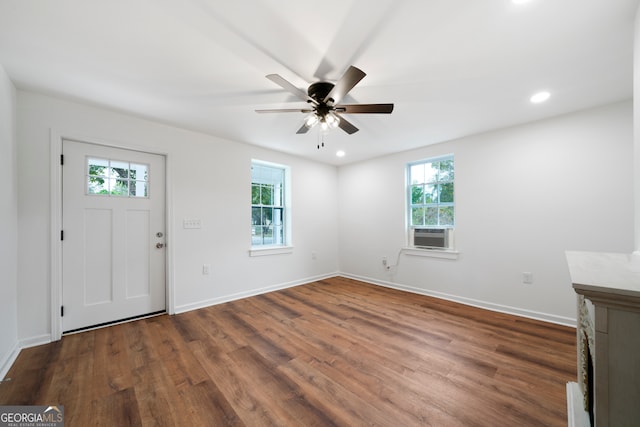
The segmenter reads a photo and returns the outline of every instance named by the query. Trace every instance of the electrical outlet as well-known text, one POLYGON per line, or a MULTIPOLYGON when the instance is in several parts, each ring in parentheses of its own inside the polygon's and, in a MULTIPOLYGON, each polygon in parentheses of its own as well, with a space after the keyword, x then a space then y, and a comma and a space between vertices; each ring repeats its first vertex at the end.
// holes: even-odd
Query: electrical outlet
POLYGON ((522 275, 522 282, 525 284, 532 284, 533 282, 533 273, 529 272, 523 272, 522 275))
POLYGON ((205 275, 209 275, 210 273, 210 265, 208 264, 204 264, 202 268, 202 274, 205 275))

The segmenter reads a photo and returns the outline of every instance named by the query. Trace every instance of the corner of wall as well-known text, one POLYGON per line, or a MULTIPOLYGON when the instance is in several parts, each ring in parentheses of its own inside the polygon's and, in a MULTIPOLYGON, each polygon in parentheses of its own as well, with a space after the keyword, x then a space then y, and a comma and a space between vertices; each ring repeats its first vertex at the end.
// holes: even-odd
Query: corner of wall
POLYGON ((0 379, 4 377, 19 352, 17 317, 17 255, 18 241, 17 231, 18 225, 17 202, 17 165, 16 108, 16 89, 0 64, 0 180, 3 184, 0 188, 0 233, 3 237, 0 241, 0 269, 4 278, 0 283, 0 379))

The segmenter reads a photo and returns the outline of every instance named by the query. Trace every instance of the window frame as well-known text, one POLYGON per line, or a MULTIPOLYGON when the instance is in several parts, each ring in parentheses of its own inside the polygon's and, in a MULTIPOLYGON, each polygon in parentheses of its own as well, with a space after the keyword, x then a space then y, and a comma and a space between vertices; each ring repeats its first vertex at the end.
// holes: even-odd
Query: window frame
MULTIPOLYGON (((291 253, 293 248, 292 244, 291 209, 291 168, 287 165, 280 164, 256 159, 251 159, 250 175, 251 197, 250 201, 251 215, 250 241, 251 243, 249 252, 251 256, 258 256, 287 253, 291 253), (282 211, 282 243, 255 244, 254 241, 254 214, 254 208, 270 208, 274 210, 278 209, 282 211), (282 171, 281 192, 281 203, 277 204, 263 204, 260 196, 260 204, 254 204, 253 195, 254 184, 258 184, 262 186, 271 185, 271 183, 263 182, 254 182, 253 171, 254 166, 277 169, 282 171)), ((261 223, 259 227, 265 227, 261 223)))
POLYGON ((405 174, 405 194, 406 200, 405 204, 407 239, 407 248, 418 251, 454 251, 453 238, 453 232, 456 226, 455 168, 455 154, 449 154, 431 157, 406 163, 405 174), (419 165, 425 165, 449 160, 452 160, 452 165, 453 179, 441 180, 438 175, 434 181, 426 181, 419 183, 425 186, 430 185, 440 186, 444 184, 452 184, 452 202, 441 202, 439 194, 435 203, 427 203, 423 200, 420 204, 413 204, 413 188, 417 185, 412 180, 412 167, 419 165), (450 233, 449 248, 434 248, 424 249, 413 245, 413 233, 416 228, 423 229, 448 229, 450 233), (413 208, 417 206, 430 207, 435 207, 438 212, 438 224, 413 225, 413 208), (453 211, 451 224, 440 224, 440 208, 451 206, 453 211))
POLYGON ((118 159, 87 155, 85 158, 85 195, 92 197, 105 197, 128 198, 135 200, 140 200, 149 199, 151 194, 150 183, 150 177, 151 171, 150 164, 146 163, 118 159), (99 185, 104 185, 105 181, 108 182, 106 191, 92 192, 92 181, 96 181, 100 180, 104 181, 99 185), (126 183, 127 194, 123 194, 111 189, 111 185, 114 180, 117 183, 126 183), (126 165, 127 175, 124 177, 111 175, 114 170, 123 169, 116 166, 118 163, 120 167, 126 165), (132 177, 131 172, 138 170, 132 166, 142 166, 145 170, 142 178, 136 176, 132 177), (106 173, 92 173, 92 166, 100 166, 106 169, 106 173), (144 184, 142 195, 137 194, 139 182, 144 184), (132 194, 132 183, 137 190, 132 194), (104 165, 99 165, 98 162, 107 163, 104 165))

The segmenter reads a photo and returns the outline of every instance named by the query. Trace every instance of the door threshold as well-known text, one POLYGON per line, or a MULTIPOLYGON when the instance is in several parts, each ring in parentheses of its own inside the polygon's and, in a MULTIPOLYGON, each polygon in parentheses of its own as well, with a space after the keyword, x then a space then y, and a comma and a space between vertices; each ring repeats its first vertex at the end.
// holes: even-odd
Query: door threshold
POLYGON ((154 317, 166 314, 166 310, 159 311, 145 314, 112 321, 89 326, 70 330, 68 331, 63 331, 62 335, 64 336, 88 331, 102 328, 115 325, 148 318, 154 317))

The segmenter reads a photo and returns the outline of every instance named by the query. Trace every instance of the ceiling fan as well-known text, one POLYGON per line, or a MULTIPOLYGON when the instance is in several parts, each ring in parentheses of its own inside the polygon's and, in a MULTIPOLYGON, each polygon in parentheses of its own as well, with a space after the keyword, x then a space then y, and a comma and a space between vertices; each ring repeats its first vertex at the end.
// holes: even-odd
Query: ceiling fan
POLYGON ((308 114, 303 125, 296 133, 303 134, 319 123, 323 130, 339 127, 348 134, 352 134, 360 130, 344 118, 340 114, 360 114, 364 113, 391 114, 395 105, 391 103, 381 104, 343 104, 339 103, 345 96, 366 74, 361 70, 351 65, 344 74, 335 84, 324 81, 312 83, 308 88, 306 93, 277 74, 270 74, 265 77, 289 92, 310 104, 308 108, 280 109, 272 109, 254 110, 259 113, 299 112, 308 114))

